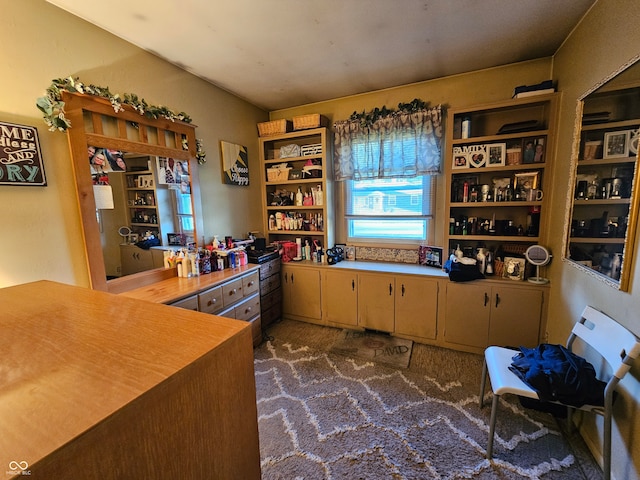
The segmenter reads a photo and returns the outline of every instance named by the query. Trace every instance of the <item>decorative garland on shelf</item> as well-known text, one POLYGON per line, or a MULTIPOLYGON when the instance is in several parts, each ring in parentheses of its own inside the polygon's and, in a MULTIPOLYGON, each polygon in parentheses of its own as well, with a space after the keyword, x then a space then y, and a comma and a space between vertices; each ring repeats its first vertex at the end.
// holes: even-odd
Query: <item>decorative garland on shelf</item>
POLYGON ((71 125, 70 121, 65 117, 64 106, 62 99, 62 92, 65 91, 73 93, 88 94, 108 99, 113 107, 116 113, 123 111, 123 104, 131 106, 141 115, 156 119, 160 117, 166 118, 172 121, 178 120, 191 124, 191 118, 184 112, 175 113, 166 107, 150 105, 144 99, 140 99, 136 94, 125 93, 121 98, 119 94, 112 94, 108 87, 102 87, 90 84, 86 85, 79 81, 79 78, 68 77, 63 79, 54 79, 46 91, 46 95, 37 99, 36 104, 37 108, 43 112, 45 122, 49 127, 49 131, 66 131, 71 125))
POLYGON ((427 108, 428 103, 416 98, 412 101, 408 103, 398 103, 398 110, 388 109, 385 105, 381 108, 377 107, 369 112, 365 112, 359 113, 354 111, 348 119, 352 121, 359 121, 362 127, 369 127, 382 118, 398 113, 413 113, 427 108))
MULTIPOLYGON (((184 112, 176 113, 164 106, 149 105, 143 98, 139 98, 136 94, 125 93, 121 98, 119 94, 112 94, 108 87, 102 87, 91 84, 87 85, 79 81, 79 77, 70 77, 54 79, 51 84, 46 90, 46 95, 37 99, 36 106, 43 113, 45 122, 49 127, 50 131, 60 131, 64 132, 71 127, 71 122, 66 118, 64 108, 66 103, 62 101, 62 91, 92 95, 108 99, 116 113, 124 111, 123 104, 131 106, 141 115, 155 119, 163 117, 173 122, 177 120, 187 123, 192 123, 191 117, 184 112)), ((202 139, 196 139, 196 157, 200 165, 206 162, 206 153, 203 148, 202 139)), ((188 150, 187 139, 183 138, 183 149, 188 150)))

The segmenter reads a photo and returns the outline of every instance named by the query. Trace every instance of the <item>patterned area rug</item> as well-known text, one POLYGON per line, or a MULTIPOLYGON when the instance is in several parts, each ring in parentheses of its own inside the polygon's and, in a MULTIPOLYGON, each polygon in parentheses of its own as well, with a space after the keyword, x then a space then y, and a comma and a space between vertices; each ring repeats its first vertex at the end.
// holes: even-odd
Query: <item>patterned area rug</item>
POLYGON ((383 334, 366 331, 356 331, 345 329, 340 339, 330 347, 331 352, 399 367, 408 367, 411 355, 413 344, 412 340, 407 340, 383 334))
POLYGON ((289 322, 269 331, 271 338, 255 350, 255 362, 262 474, 263 479, 504 479, 560 479, 567 480, 597 478, 590 472, 585 473, 570 444, 565 440, 554 418, 547 414, 522 408, 515 397, 501 401, 493 461, 485 459, 490 406, 479 409, 478 398, 481 356, 415 344, 410 367, 406 369, 389 367, 365 360, 328 353, 328 347, 342 335, 340 330, 289 322))

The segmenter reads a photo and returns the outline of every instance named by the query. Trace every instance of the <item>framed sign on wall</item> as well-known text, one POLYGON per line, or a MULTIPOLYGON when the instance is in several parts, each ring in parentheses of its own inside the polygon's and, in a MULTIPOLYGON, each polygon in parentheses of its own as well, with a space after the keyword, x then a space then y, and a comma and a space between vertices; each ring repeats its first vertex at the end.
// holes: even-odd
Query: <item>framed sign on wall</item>
POLYGON ((4 122, 0 122, 0 185, 13 185, 46 186, 46 180, 37 131, 35 127, 4 122))
POLYGON ((223 183, 228 184, 242 186, 249 186, 249 173, 248 162, 247 147, 223 141, 221 141, 223 176, 223 183))

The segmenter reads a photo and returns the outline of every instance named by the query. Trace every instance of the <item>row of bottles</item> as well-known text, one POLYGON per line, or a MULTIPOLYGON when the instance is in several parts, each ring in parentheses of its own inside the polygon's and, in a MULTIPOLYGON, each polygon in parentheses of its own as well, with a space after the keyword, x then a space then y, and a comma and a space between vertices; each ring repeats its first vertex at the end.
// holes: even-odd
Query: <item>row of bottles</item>
POLYGON ((271 214, 269 218, 269 230, 272 231, 280 230, 293 231, 323 231, 324 227, 323 213, 311 213, 289 212, 276 212, 275 214, 271 214))
POLYGON ((295 206, 322 206, 324 201, 323 196, 322 186, 318 184, 316 188, 312 187, 310 192, 308 191, 302 192, 301 187, 298 187, 295 197, 294 202, 295 206))

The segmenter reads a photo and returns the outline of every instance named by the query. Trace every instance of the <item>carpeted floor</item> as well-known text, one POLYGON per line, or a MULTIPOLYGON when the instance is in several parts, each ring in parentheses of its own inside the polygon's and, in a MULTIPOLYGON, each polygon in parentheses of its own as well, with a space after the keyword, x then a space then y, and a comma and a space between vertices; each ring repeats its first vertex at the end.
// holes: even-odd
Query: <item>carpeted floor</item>
POLYGON ((478 404, 481 356, 422 345, 414 344, 409 368, 400 368, 329 352, 330 347, 343 335, 342 330, 285 320, 272 326, 267 333, 269 337, 255 352, 255 362, 262 474, 262 479, 483 479, 533 479, 594 480, 603 477, 578 435, 568 438, 562 434, 556 420, 548 414, 522 408, 515 398, 506 397, 501 406, 496 429, 495 458, 491 463, 484 458, 487 439, 490 408, 488 404, 480 411, 478 404))

